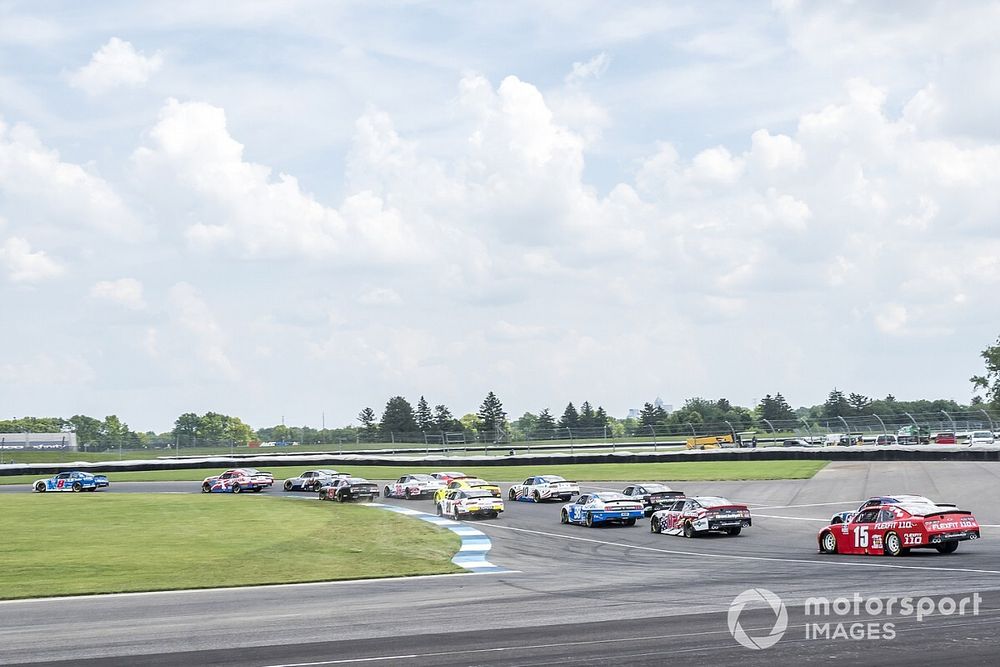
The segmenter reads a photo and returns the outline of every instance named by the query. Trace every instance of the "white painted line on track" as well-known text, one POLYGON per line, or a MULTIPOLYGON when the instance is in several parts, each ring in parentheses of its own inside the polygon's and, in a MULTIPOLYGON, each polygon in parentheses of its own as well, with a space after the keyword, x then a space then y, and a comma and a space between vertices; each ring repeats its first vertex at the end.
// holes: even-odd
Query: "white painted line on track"
POLYGON ((830 502, 806 504, 788 505, 755 506, 755 509, 790 509, 812 507, 817 507, 833 505, 851 505, 855 506, 864 501, 860 500, 848 500, 846 501, 830 502))
POLYGON ((852 567, 966 573, 1000 575, 1000 570, 904 565, 833 560, 837 555, 830 556, 831 560, 820 560, 710 553, 675 550, 572 536, 508 526, 492 525, 488 528, 514 531, 560 539, 666 554, 678 556, 688 556, 703 559, 724 559, 790 563, 839 567, 852 567))
POLYGON ((829 519, 806 517, 795 517, 776 515, 759 514, 755 512, 751 515, 755 518, 765 518, 800 521, 807 521, 829 523, 829 519))

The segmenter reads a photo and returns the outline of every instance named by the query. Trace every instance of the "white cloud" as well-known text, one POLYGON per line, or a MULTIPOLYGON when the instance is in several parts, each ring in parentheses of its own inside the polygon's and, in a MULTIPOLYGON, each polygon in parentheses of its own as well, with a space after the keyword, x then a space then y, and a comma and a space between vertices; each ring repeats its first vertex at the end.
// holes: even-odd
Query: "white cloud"
MULTIPOLYGON (((214 312, 195 287, 187 283, 178 283, 169 290, 168 299, 170 321, 173 328, 173 358, 181 367, 198 370, 199 374, 225 378, 231 381, 239 378, 239 372, 230 358, 227 349, 230 343, 229 337, 214 312)), ((155 332, 147 333, 144 341, 147 349, 159 353, 162 337, 155 332)))
POLYGON ((143 286, 141 282, 133 278, 123 278, 113 281, 99 281, 90 288, 90 295, 95 298, 113 302, 131 309, 141 309, 145 307, 145 302, 143 298, 143 286))
POLYGON ((35 283, 45 281, 62 275, 66 270, 63 266, 51 258, 43 251, 32 251, 30 243, 25 239, 18 237, 9 237, 0 247, 0 264, 6 271, 11 282, 20 283, 35 283))
POLYGON ((55 355, 48 353, 38 353, 27 359, 22 359, 16 362, 0 362, 0 382, 11 385, 52 387, 54 385, 64 385, 75 386, 87 384, 93 381, 97 375, 87 361, 79 356, 68 354, 55 355))
POLYGON ((402 300, 397 292, 391 288, 378 287, 380 288, 371 288, 364 291, 358 298, 358 302, 367 305, 392 305, 401 303, 402 300))
POLYGON ((566 83, 570 85, 577 85, 588 79, 596 79, 601 77, 608 68, 610 62, 610 58, 607 53, 601 52, 585 62, 574 62, 571 71, 565 78, 566 83))
POLYGON ((147 58, 142 52, 137 52, 131 43, 113 36, 109 41, 93 54, 89 63, 70 75, 69 80, 71 85, 84 91, 91 95, 97 95, 119 86, 138 86, 147 82, 151 75, 162 67, 164 57, 158 52, 147 58))

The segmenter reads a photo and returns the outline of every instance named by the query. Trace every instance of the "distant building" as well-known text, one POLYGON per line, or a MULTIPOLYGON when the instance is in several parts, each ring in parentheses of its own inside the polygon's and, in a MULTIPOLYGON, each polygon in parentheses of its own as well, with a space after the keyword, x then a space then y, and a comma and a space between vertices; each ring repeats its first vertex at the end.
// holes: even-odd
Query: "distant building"
POLYGON ((630 408, 627 415, 627 419, 638 419, 640 415, 640 410, 636 408, 630 408))
POLYGON ((672 404, 665 404, 661 397, 657 396, 654 402, 654 407, 663 409, 667 414, 673 412, 673 408, 672 404))
POLYGON ((0 448, 7 450, 48 449, 78 450, 77 435, 71 432, 59 433, 0 433, 0 448))

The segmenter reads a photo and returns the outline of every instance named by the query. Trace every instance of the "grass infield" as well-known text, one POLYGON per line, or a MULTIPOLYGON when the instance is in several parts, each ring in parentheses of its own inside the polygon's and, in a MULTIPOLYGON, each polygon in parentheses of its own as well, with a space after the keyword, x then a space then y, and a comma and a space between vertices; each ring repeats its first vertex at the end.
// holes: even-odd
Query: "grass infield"
POLYGON ((258 496, 146 494, 19 494, 2 497, 4 527, 0 552, 4 565, 0 570, 0 599, 68 595, 273 584, 435 574, 461 571, 450 560, 461 544, 457 535, 423 522, 374 508, 330 503, 283 501, 258 496))
MULTIPOLYGON (((345 464, 316 464, 314 468, 330 468, 375 480, 394 479, 404 474, 456 469, 467 474, 480 476, 490 481, 519 482, 530 476, 541 474, 557 474, 576 481, 704 481, 802 479, 811 478, 829 462, 819 460, 775 460, 771 461, 713 461, 560 465, 484 466, 369 466, 345 464)), ((127 481, 198 481, 225 470, 221 468, 138 472, 108 473, 111 483, 127 481)), ((284 466, 253 464, 274 474, 276 481, 275 489, 280 489, 280 481, 312 468, 307 465, 284 466)), ((28 484, 42 476, 22 476, 0 477, 0 484, 28 484)))

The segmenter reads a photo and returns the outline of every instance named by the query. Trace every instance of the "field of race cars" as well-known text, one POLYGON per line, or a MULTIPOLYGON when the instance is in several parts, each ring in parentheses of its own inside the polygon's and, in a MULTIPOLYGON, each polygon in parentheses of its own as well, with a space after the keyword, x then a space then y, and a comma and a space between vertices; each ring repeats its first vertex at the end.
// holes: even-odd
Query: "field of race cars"
MULTIPOLYGON (((1000 649, 1000 465, 989 463, 917 462, 845 462, 831 464, 812 479, 744 482, 610 483, 545 480, 545 470, 517 485, 499 484, 502 497, 454 476, 432 488, 426 480, 353 480, 377 488, 377 501, 452 517, 455 502, 501 503, 502 510, 457 515, 492 539, 490 561, 509 570, 500 574, 52 600, 0 603, 0 662, 101 659, 101 664, 135 664, 126 656, 149 653, 165 664, 347 664, 376 661, 416 664, 664 664, 672 655, 692 664, 800 664, 810 659, 847 660, 849 664, 926 664, 961 656, 968 664, 989 664, 1000 649), (933 613, 920 618, 869 613, 867 606, 831 620, 863 626, 893 624, 893 637, 807 637, 806 599, 926 596, 931 599, 980 595, 975 614, 933 613), (788 625, 781 640, 766 650, 751 650, 736 642, 730 621, 733 598, 753 588, 770 590, 786 604, 788 625), (823 533, 835 533, 834 549, 823 549, 823 533), (94 615, 102 619, 98 630, 81 620, 94 615), (896 535, 895 557, 882 555, 896 535)), ((108 493, 200 492, 195 482, 117 483, 112 478, 108 493)), ((739 621, 749 634, 767 634, 776 618, 768 609, 752 609, 739 621)), ((283 491, 282 479, 245 502, 277 497, 319 498, 319 489, 283 491)))

